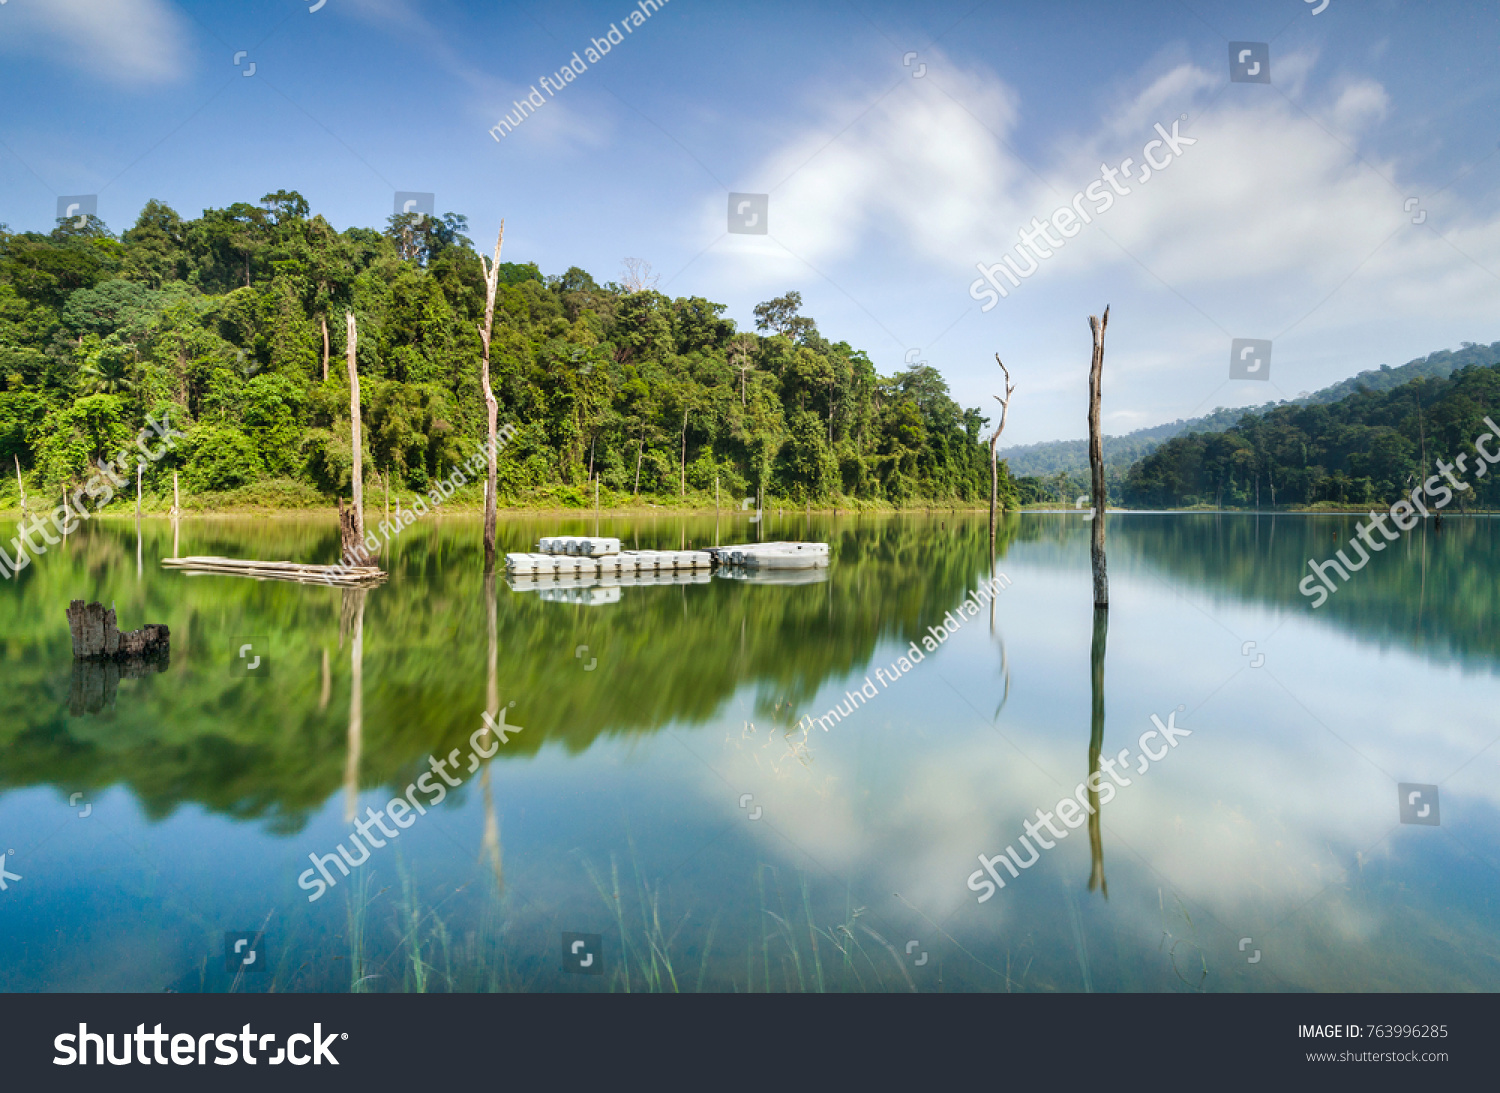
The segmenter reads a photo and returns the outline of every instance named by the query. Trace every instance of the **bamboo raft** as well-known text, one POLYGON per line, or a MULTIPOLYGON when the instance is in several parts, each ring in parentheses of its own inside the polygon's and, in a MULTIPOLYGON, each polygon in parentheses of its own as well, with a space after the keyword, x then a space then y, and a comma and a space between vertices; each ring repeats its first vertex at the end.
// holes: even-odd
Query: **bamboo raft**
POLYGON ((336 587, 366 587, 386 581, 387 574, 377 566, 348 567, 306 564, 283 561, 272 562, 213 557, 162 558, 161 564, 164 568, 180 570, 190 575, 233 575, 256 579, 330 585, 336 587))

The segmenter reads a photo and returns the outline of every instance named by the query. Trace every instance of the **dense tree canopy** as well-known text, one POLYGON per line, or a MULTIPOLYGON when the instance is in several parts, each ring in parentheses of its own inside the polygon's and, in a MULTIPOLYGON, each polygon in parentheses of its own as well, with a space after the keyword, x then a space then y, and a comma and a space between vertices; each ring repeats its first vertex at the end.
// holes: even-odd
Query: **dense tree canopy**
MULTIPOLYGON (((1329 405, 1282 405, 1263 413, 1247 414, 1230 429, 1173 438, 1131 468, 1124 491, 1126 504, 1141 506, 1240 506, 1332 503, 1341 506, 1387 505, 1436 472, 1437 460, 1450 464, 1464 452, 1471 468, 1482 463, 1474 451, 1474 439, 1491 429, 1484 417, 1500 418, 1500 365, 1469 365, 1444 378, 1417 379, 1389 390, 1360 389, 1329 405)), ((1475 489, 1459 493, 1456 505, 1500 505, 1500 476, 1458 475, 1475 489)))
MULTIPOLYGON (((294 482, 306 498, 328 498, 345 488, 351 475, 344 314, 355 313, 368 471, 389 474, 395 486, 423 490, 483 438, 484 413, 479 376, 484 277, 463 216, 393 215, 384 230, 334 230, 298 193, 284 190, 187 220, 159 201, 148 202, 135 225, 117 238, 97 219, 63 221, 51 234, 0 232, 0 461, 18 459, 33 488, 50 494, 83 478, 88 461, 112 457, 148 416, 166 412, 189 438, 147 474, 147 488, 169 489, 173 469, 195 495, 294 482)), ((546 277, 534 264, 505 263, 500 271, 491 372, 502 418, 520 431, 501 456, 502 497, 581 503, 594 476, 611 495, 706 498, 718 482, 726 499, 756 492, 791 502, 910 504, 921 500, 981 502, 989 488, 981 411, 957 406, 938 372, 924 365, 883 378, 863 352, 823 337, 795 291, 755 308, 760 333, 739 332, 718 303, 599 283, 581 268, 546 277)), ((1015 489, 1004 475, 1001 496, 1014 505, 1015 489)))

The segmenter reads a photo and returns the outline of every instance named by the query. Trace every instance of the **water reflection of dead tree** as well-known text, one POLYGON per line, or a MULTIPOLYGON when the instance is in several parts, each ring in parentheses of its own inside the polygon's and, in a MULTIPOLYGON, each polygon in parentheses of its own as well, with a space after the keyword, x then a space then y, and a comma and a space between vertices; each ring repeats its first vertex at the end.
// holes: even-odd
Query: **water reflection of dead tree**
POLYGON ((351 652, 351 683, 345 783, 345 822, 352 822, 356 816, 359 787, 359 773, 362 745, 363 623, 367 589, 343 589, 340 626, 340 648, 346 634, 352 631, 351 652))
POLYGON ((1106 306, 1101 320, 1090 315, 1089 321, 1093 337, 1093 351, 1090 376, 1089 429, 1089 454, 1091 469, 1094 517, 1092 523, 1091 551, 1093 572, 1094 604, 1096 609, 1108 609, 1108 591, 1105 552, 1105 515, 1107 495, 1102 447, 1101 408, 1105 332, 1110 309, 1106 306))
MULTIPOLYGON (((997 597, 992 595, 990 599, 990 634, 998 641, 1000 654, 1000 670, 1004 683, 1003 693, 994 715, 996 721, 1008 700, 1011 680, 1007 651, 1003 638, 997 631, 995 617, 997 597)), ((990 554, 990 580, 993 587, 997 576, 994 540, 992 536, 990 554)))
MULTIPOLYGON (((499 711, 497 597, 496 579, 493 572, 487 572, 484 578, 484 591, 487 609, 488 645, 488 665, 486 703, 487 716, 482 731, 482 743, 475 751, 490 751, 491 726, 499 711)), ((484 853, 488 856, 499 892, 504 891, 503 860, 498 819, 493 799, 490 764, 486 763, 481 774, 481 784, 485 819, 482 843, 484 853)))
POLYGON ((1089 749, 1089 778, 1086 784, 1089 810, 1088 825, 1091 853, 1091 870, 1088 886, 1089 891, 1100 889, 1106 901, 1109 895, 1104 870, 1100 808, 1098 794, 1093 787, 1097 785, 1104 735, 1105 712, 1104 697, 1104 663, 1107 638, 1108 614, 1106 609, 1096 608, 1094 614, 1091 654, 1092 696, 1091 733, 1089 749))

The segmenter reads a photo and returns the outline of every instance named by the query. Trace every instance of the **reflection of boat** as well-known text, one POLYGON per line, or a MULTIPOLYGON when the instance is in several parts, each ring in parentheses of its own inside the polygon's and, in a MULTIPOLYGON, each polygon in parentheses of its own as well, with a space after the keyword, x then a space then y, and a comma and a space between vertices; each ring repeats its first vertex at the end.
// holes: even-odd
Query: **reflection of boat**
POLYGON ((795 569, 751 569, 742 567, 728 566, 720 569, 718 576, 728 579, 745 581, 749 583, 767 585, 801 585, 825 582, 829 579, 825 566, 795 569))
POLYGON ((602 575, 707 570, 713 565, 713 558, 709 551, 680 550, 676 551, 644 551, 615 553, 599 557, 542 553, 510 553, 506 555, 506 570, 512 574, 536 576, 567 575, 593 577, 602 575))
POLYGON ((744 554, 743 564, 750 568, 781 570, 800 570, 824 567, 828 567, 829 559, 826 553, 779 551, 749 551, 744 554))
POLYGON ((545 594, 541 598, 555 601, 597 604, 618 602, 620 588, 634 587, 698 584, 708 584, 712 576, 707 570, 692 570, 674 571, 668 570, 663 572, 632 572, 600 575, 556 574, 528 574, 512 572, 507 577, 507 585, 514 592, 538 591, 545 594), (581 590, 598 590, 615 593, 606 597, 574 598, 544 593, 581 590))
POLYGON ((581 604, 592 606, 620 602, 621 590, 619 585, 604 586, 600 585, 579 586, 568 586, 546 587, 538 589, 538 596, 545 601, 581 604))

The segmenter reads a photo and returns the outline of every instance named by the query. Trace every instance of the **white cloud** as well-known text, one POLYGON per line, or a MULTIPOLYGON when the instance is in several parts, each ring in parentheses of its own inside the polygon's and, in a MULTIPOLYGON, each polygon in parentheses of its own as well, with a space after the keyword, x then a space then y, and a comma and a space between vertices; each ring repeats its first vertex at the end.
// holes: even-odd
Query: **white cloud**
POLYGON ((40 55, 74 68, 104 82, 128 85, 150 85, 168 83, 180 78, 186 70, 186 32, 183 19, 163 0, 9 0, 3 13, 0 49, 13 54, 40 55))
POLYGON ((1390 99, 1383 87, 1374 80, 1365 79, 1351 82, 1340 95, 1333 108, 1333 119, 1342 130, 1358 130, 1385 119, 1389 111, 1390 99))
MULTIPOLYGON (((1447 179, 1423 179, 1424 160, 1380 151, 1395 104, 1382 83, 1357 73, 1320 78, 1315 51, 1278 55, 1273 86, 1225 83, 1222 71, 1177 60, 1158 62, 1096 115, 1071 129, 1041 130, 1019 92, 987 69, 963 69, 939 54, 926 56, 926 78, 850 89, 811 88, 806 116, 746 179, 743 189, 770 191, 770 237, 730 235, 713 249, 713 261, 736 295, 822 284, 805 261, 842 290, 827 293, 820 316, 854 298, 882 324, 860 336, 878 350, 888 329, 919 345, 967 306, 976 313, 944 346, 956 360, 988 360, 990 354, 964 344, 978 334, 999 339, 1032 361, 1027 392, 1062 397, 1075 389, 1088 352, 1078 352, 1078 330, 1056 326, 1056 313, 1086 314, 1110 299, 1153 327, 1111 365, 1142 379, 1113 410, 1116 428, 1188 415, 1198 401, 1245 395, 1220 391, 1228 337, 1296 335, 1276 374, 1288 387, 1248 393, 1256 401, 1311 389, 1379 362, 1350 354, 1371 352, 1372 323, 1425 351, 1488 335, 1500 262, 1500 210, 1439 190, 1447 179), (1133 159, 1129 189, 983 318, 966 295, 978 263, 993 264, 1017 244, 1020 229, 1061 207, 1127 156, 1133 159), (1158 122, 1169 130, 1185 113, 1180 132, 1196 141, 1168 168, 1140 182, 1140 161, 1158 122), (1422 197, 1419 211, 1403 208, 1410 195, 1422 197)), ((723 197, 704 202, 699 234, 724 232, 723 197)), ((841 321, 864 322, 848 307, 841 321)))

